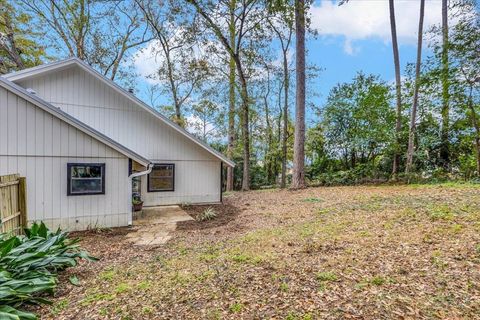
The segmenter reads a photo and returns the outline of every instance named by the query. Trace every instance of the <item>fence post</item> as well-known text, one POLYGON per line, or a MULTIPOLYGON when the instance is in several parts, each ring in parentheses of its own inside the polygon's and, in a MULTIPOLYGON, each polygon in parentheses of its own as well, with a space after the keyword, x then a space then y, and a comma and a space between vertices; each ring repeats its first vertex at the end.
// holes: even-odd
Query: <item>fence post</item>
POLYGON ((27 228, 27 205, 26 184, 26 178, 24 177, 20 177, 19 180, 18 192, 19 210, 21 214, 20 217, 20 233, 23 233, 23 228, 27 228))

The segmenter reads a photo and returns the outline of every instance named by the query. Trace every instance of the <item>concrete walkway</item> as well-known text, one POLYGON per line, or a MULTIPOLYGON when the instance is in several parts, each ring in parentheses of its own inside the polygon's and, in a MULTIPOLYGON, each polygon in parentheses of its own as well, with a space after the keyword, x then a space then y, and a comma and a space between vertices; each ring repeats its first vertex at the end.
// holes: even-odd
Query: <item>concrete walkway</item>
POLYGON ((137 215, 133 222, 133 230, 126 235, 127 241, 136 245, 162 245, 172 238, 172 233, 176 230, 177 222, 192 220, 195 220, 178 206, 162 206, 160 207, 156 207, 144 208, 142 212, 136 213, 137 215))

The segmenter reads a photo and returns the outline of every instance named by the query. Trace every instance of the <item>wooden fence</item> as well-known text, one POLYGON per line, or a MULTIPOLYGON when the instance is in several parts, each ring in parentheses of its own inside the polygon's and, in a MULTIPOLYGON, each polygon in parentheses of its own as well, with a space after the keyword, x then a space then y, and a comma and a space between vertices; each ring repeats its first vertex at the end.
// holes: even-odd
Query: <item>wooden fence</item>
POLYGON ((13 175, 0 176, 0 210, 1 228, 0 232, 7 233, 19 234, 23 232, 23 229, 27 224, 26 195, 26 179, 16 174, 11 174, 13 175))

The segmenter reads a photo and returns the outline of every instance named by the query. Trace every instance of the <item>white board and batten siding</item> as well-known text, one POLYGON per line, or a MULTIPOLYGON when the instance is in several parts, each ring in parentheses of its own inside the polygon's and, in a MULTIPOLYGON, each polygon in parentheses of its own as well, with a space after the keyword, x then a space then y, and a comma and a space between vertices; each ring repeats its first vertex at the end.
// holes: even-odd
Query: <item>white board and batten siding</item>
POLYGON ((142 196, 145 206, 163 205, 185 203, 206 203, 219 202, 221 197, 220 186, 220 175, 221 161, 209 152, 179 133, 159 119, 78 66, 71 67, 24 80, 16 82, 23 87, 34 89, 38 96, 54 105, 114 140, 155 163, 175 163, 175 192, 147 192, 147 177, 142 177, 142 196))
POLYGON ((61 227, 71 230, 82 230, 94 227, 107 226, 111 227, 127 225, 131 206, 128 185, 128 158, 120 153, 4 88, 0 87, 0 175, 16 173, 26 177, 27 185, 27 207, 29 223, 42 220, 51 228, 61 227), (67 163, 105 163, 105 195, 67 196, 67 163))

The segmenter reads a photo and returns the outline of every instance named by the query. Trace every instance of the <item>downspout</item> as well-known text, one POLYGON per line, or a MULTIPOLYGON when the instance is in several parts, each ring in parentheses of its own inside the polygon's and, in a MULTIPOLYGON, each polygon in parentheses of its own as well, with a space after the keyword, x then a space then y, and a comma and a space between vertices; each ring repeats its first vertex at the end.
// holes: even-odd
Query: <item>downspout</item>
MULTIPOLYGON (((153 163, 149 163, 147 167, 147 170, 139 172, 133 173, 128 177, 128 188, 130 196, 130 199, 132 196, 132 182, 133 178, 145 175, 148 175, 152 170, 154 165, 153 163)), ((133 209, 131 209, 130 212, 128 219, 128 226, 131 226, 133 223, 133 209)), ((131 198, 130 200, 130 205, 131 203, 131 198)))

